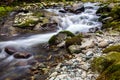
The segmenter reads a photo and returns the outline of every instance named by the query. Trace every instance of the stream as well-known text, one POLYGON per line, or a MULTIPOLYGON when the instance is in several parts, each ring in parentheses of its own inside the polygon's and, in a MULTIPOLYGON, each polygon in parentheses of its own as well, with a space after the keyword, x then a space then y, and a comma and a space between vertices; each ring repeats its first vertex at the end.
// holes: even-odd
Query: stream
MULTIPOLYGON (((85 10, 84 11, 84 12, 77 14, 66 12, 68 13, 62 13, 58 11, 61 10, 65 10, 62 8, 56 8, 44 9, 50 12, 53 12, 59 16, 54 16, 59 20, 58 23, 58 30, 56 32, 52 32, 43 34, 38 34, 27 37, 21 38, 15 40, 5 41, 0 42, 0 74, 0 80, 9 80, 9 79, 6 78, 10 78, 10 80, 20 80, 22 79, 19 79, 23 77, 23 79, 22 80, 25 78, 27 78, 22 76, 29 75, 27 71, 30 71, 28 70, 31 65, 18 65, 16 64, 21 62, 19 61, 26 62, 30 62, 30 60, 33 60, 35 56, 33 55, 39 55, 37 54, 35 54, 34 50, 32 50, 34 45, 35 46, 41 44, 41 45, 48 42, 49 39, 54 35, 60 32, 61 31, 67 30, 75 34, 83 32, 81 33, 85 33, 88 32, 92 29, 94 32, 94 29, 100 29, 102 25, 102 23, 98 21, 98 20, 100 16, 98 16, 97 17, 96 12, 99 8, 98 3, 84 3, 85 10), (5 50, 6 47, 11 47, 11 46, 18 50, 18 51, 22 51, 22 52, 26 51, 30 53, 31 53, 32 56, 27 59, 17 59, 12 55, 8 55, 5 50)), ((47 52, 49 51, 45 51, 43 50, 47 48, 42 48, 40 49, 44 51, 41 51, 39 54, 43 54, 46 53, 45 55, 46 57, 48 56, 47 52)), ((44 60, 40 60, 41 63, 44 60)))

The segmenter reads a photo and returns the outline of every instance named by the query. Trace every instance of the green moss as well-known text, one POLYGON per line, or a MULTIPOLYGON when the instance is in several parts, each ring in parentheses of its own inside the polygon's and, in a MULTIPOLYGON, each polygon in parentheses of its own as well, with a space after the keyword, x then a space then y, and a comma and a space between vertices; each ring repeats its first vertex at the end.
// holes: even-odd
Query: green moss
POLYGON ((101 4, 101 7, 98 9, 96 13, 100 13, 104 14, 110 12, 111 12, 111 8, 107 5, 109 4, 101 4))
POLYGON ((54 45, 55 43, 56 38, 57 40, 56 35, 53 35, 49 40, 49 42, 48 40, 49 45, 54 45))
POLYGON ((101 20, 107 17, 112 17, 112 19, 104 22, 103 25, 103 29, 107 29, 112 28, 112 30, 119 31, 120 31, 120 5, 114 5, 114 6, 111 11, 112 12, 103 12, 101 17, 100 20, 101 20))
POLYGON ((119 80, 120 78, 120 52, 112 52, 108 53, 106 56, 98 57, 100 58, 95 58, 92 63, 92 67, 94 71, 97 71, 101 73, 101 75, 96 79, 99 80, 119 80))
POLYGON ((115 5, 112 9, 111 13, 110 14, 115 20, 118 19, 120 19, 120 5, 115 5))
POLYGON ((26 23, 22 23, 18 26, 22 28, 33 26, 39 22, 37 21, 32 20, 28 20, 26 21, 24 22, 26 23))
POLYGON ((79 35, 75 36, 71 38, 66 39, 66 47, 69 47, 71 45, 81 45, 82 37, 82 35, 79 35))
POLYGON ((72 32, 68 31, 62 31, 59 33, 63 33, 68 35, 66 36, 74 37, 75 36, 72 32))
POLYGON ((112 46, 111 46, 103 50, 104 53, 108 53, 112 51, 119 52, 120 52, 120 45, 114 45, 112 46))
POLYGON ((1 6, 0 7, 0 17, 2 17, 8 14, 8 12, 12 11, 14 9, 12 7, 6 6, 5 7, 1 6))
POLYGON ((43 13, 42 13, 38 11, 36 12, 34 12, 33 16, 42 17, 43 17, 43 13))
POLYGON ((74 37, 75 35, 69 31, 62 31, 58 33, 58 34, 51 37, 48 42, 50 45, 56 45, 56 40, 59 38, 57 38, 59 34, 66 34, 68 38, 69 37, 74 37))
POLYGON ((97 71, 97 72, 101 73, 109 66, 114 62, 107 59, 104 57, 98 57, 100 58, 95 58, 92 63, 92 69, 93 71, 97 71))

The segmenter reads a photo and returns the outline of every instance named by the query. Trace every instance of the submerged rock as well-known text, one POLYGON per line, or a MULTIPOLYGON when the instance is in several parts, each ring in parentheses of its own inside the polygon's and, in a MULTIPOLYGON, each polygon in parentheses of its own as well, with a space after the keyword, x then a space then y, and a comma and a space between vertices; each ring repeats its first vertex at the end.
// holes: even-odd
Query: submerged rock
POLYGON ((17 52, 17 50, 15 48, 11 47, 5 47, 5 52, 10 55, 11 55, 17 52))
POLYGON ((16 52, 14 55, 15 58, 20 59, 26 59, 32 56, 31 55, 30 53, 22 52, 16 52))

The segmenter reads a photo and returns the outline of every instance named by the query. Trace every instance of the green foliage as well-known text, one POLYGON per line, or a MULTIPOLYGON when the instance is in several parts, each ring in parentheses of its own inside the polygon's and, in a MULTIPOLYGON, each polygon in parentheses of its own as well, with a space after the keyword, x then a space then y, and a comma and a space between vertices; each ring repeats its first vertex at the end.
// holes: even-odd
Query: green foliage
POLYGON ((104 53, 108 53, 113 51, 116 52, 120 52, 120 45, 113 45, 115 46, 111 46, 103 50, 104 53))

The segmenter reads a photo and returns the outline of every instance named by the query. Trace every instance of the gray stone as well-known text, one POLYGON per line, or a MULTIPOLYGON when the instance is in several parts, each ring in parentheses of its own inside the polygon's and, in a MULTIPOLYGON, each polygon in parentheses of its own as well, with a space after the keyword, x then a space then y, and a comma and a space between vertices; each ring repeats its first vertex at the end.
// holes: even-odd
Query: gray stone
POLYGON ((80 45, 72 45, 68 47, 68 48, 71 53, 78 53, 82 50, 81 49, 80 45))
POLYGON ((108 41, 104 40, 105 41, 102 41, 98 43, 98 47, 103 48, 107 47, 109 45, 108 41))
POLYGON ((58 73, 57 72, 53 72, 50 76, 51 77, 55 77, 58 73))

